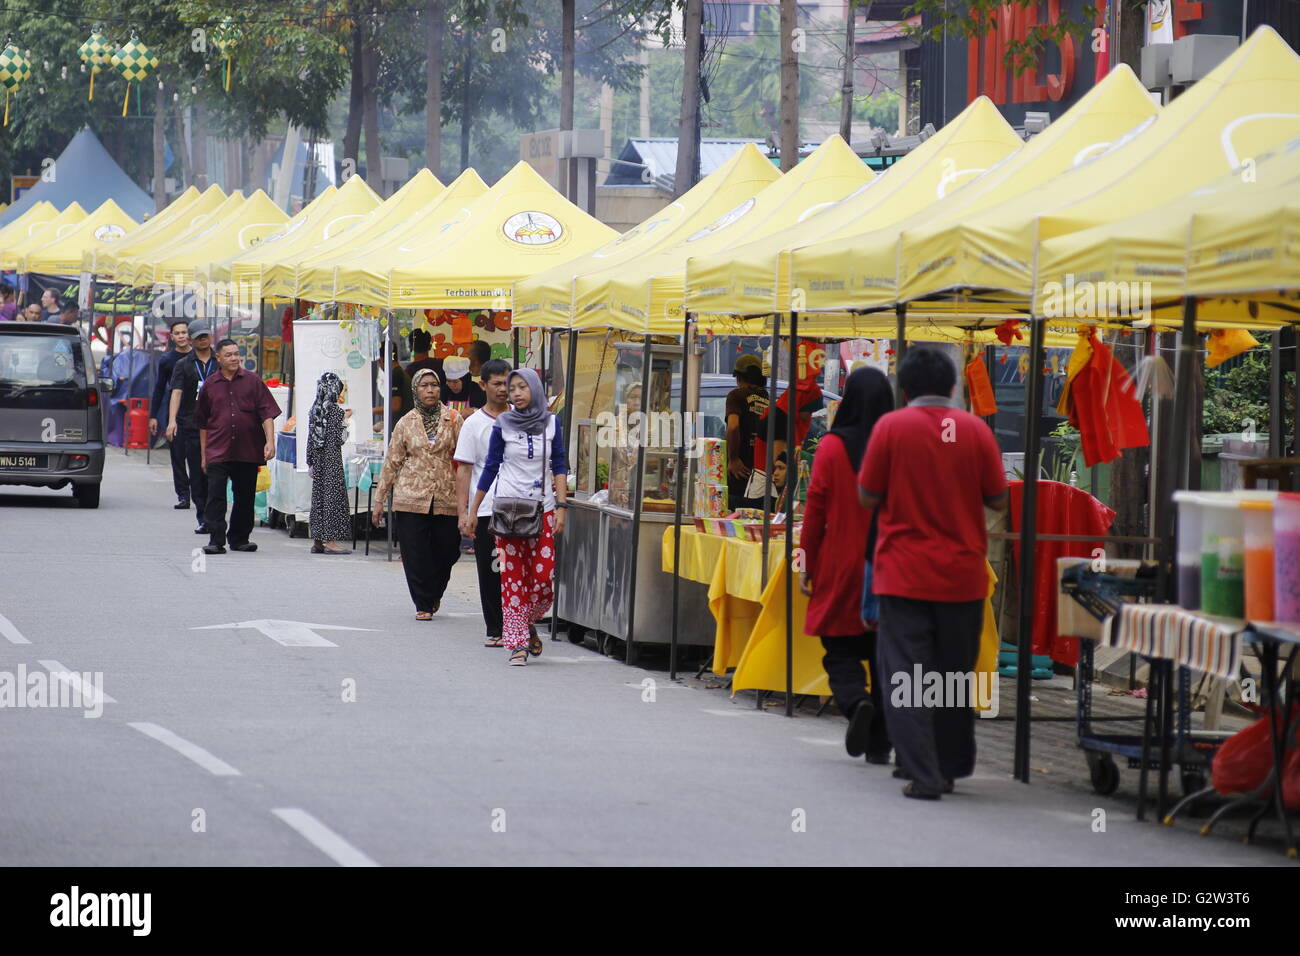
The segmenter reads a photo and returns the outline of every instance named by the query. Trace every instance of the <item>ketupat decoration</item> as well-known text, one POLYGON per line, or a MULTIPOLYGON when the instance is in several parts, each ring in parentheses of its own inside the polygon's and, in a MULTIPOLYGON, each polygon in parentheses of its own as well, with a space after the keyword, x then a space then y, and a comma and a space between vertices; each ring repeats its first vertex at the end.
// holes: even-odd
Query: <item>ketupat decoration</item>
POLYGON ((115 53, 111 59, 112 66, 123 75, 127 82, 126 96, 123 105, 122 115, 126 116, 129 103, 129 95, 132 83, 141 84, 159 64, 159 60, 146 45, 133 36, 131 40, 115 53))
POLYGON ((31 74, 30 60, 10 41, 0 53, 0 82, 5 86, 5 105, 3 125, 7 127, 9 122, 9 109, 10 97, 18 91, 31 74))
POLYGON ((114 52, 111 42, 99 32, 95 30, 78 49, 78 55, 85 65, 89 67, 90 77, 88 100, 93 100, 95 81, 95 75, 111 66, 114 52))
POLYGON ((231 86, 233 62, 233 50, 240 38, 240 32, 234 25, 230 17, 226 17, 214 32, 213 39, 213 44, 225 58, 226 64, 224 80, 224 90, 229 93, 231 86))

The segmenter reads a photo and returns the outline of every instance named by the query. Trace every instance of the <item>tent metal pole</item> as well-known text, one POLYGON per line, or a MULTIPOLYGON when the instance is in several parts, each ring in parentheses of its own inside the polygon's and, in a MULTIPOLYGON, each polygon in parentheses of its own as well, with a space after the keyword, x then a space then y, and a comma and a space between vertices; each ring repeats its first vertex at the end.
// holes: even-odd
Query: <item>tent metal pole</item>
MULTIPOLYGON (((799 449, 796 443, 796 422, 799 412, 795 387, 799 374, 797 358, 798 348, 798 311, 792 311, 791 318, 787 393, 789 400, 787 409, 786 482, 784 495, 786 506, 785 540, 785 712, 787 717, 793 717, 793 556, 794 496, 799 470, 799 449)), ((773 483, 773 496, 777 492, 773 483)))
POLYGON ((634 642, 637 589, 636 566, 639 549, 644 493, 644 478, 645 452, 649 437, 649 409, 651 369, 653 358, 653 337, 648 331, 645 337, 639 410, 642 422, 637 430, 636 481, 628 483, 635 494, 629 508, 632 513, 632 544, 629 559, 631 570, 628 592, 628 611, 625 664, 633 664, 635 659, 634 642))
POLYGON ((1031 661, 1035 600, 1035 548, 1038 469, 1041 445, 1040 419, 1042 415, 1042 374, 1045 321, 1031 318, 1029 361, 1026 379, 1026 432, 1020 540, 1019 597, 1014 767, 1014 776, 1023 783, 1029 783, 1030 733, 1030 701, 1031 661))
POLYGON ((693 336, 693 316, 687 311, 682 340, 682 364, 680 372, 678 442, 675 476, 674 552, 673 557, 672 612, 669 665, 670 680, 675 681, 677 677, 680 605, 680 556, 683 510, 684 486, 684 472, 686 465, 687 390, 690 383, 687 369, 693 336))
MULTIPOLYGON (((573 417, 574 389, 578 334, 577 330, 569 329, 567 333, 567 362, 563 371, 565 387, 563 407, 561 413, 568 460, 571 474, 577 458, 577 446, 572 428, 573 417)), ((550 633, 553 640, 557 638, 561 592, 564 583, 563 574, 558 571, 563 565, 561 560, 564 548, 563 535, 556 537, 555 545, 556 551, 555 599, 552 604, 550 624, 550 633)))
MULTIPOLYGON (((772 358, 769 371, 769 387, 764 472, 770 482, 774 460, 775 424, 775 404, 778 386, 777 372, 779 365, 778 346, 781 322, 781 313, 772 313, 773 324, 771 354, 772 358)), ((769 575, 769 554, 771 507, 769 503, 768 484, 765 482, 763 497, 762 568, 761 576, 762 588, 766 588, 769 575)))
POLYGON ((907 349, 906 337, 906 320, 907 304, 900 302, 895 305, 896 323, 895 372, 895 405, 900 408, 906 404, 906 400, 898 383, 897 370, 900 366, 907 349))

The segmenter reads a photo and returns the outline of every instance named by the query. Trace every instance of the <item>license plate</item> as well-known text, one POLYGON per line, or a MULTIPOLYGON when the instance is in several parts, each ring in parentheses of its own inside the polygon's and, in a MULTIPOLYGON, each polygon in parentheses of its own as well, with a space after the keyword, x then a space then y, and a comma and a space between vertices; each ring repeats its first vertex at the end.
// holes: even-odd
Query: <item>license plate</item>
POLYGON ((0 469, 46 469, 48 465, 48 455, 0 454, 0 469))

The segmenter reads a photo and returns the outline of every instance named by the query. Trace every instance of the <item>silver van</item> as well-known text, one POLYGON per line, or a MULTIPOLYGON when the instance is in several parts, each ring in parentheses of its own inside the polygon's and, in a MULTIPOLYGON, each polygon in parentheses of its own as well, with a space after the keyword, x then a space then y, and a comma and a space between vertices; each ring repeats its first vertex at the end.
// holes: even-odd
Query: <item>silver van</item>
POLYGON ((103 383, 97 379, 88 342, 76 326, 8 321, 0 323, 0 485, 24 485, 61 489, 71 484, 74 497, 82 508, 98 508, 104 462, 103 383))

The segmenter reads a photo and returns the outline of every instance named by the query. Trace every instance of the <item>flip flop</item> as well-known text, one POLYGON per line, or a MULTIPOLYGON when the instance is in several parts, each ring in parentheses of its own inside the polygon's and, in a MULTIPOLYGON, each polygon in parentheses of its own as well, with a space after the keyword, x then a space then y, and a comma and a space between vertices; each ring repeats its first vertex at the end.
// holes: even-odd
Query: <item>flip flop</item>
POLYGON ((425 611, 416 612, 415 617, 417 621, 432 621, 432 613, 425 611))
POLYGON ((508 662, 511 666, 525 666, 528 662, 528 653, 526 647, 519 647, 511 655, 508 662))
POLYGON ((485 640, 484 645, 486 647, 503 647, 504 645, 503 639, 499 637, 490 637, 485 640))

